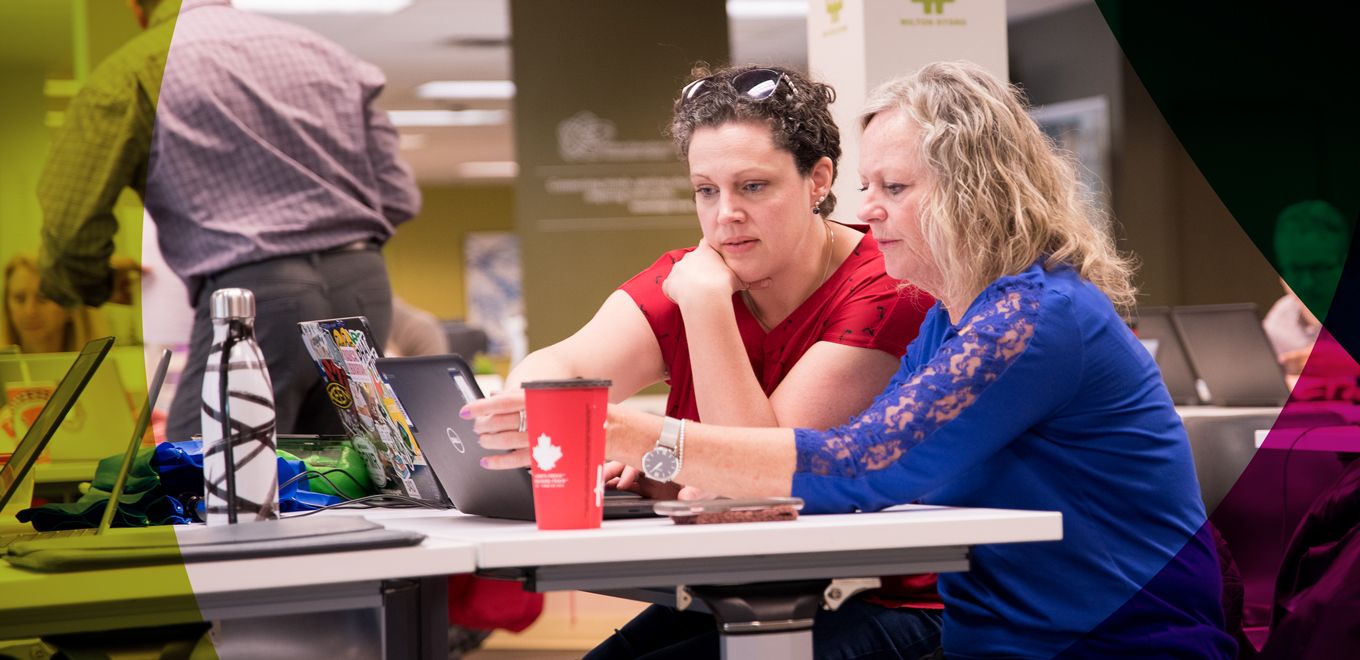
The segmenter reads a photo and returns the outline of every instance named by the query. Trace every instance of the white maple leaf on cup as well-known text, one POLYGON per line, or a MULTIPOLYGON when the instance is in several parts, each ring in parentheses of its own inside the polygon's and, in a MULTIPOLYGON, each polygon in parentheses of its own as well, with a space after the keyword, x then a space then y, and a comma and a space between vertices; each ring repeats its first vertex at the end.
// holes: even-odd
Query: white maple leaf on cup
POLYGON ((553 444, 551 438, 545 434, 541 434, 537 440, 537 444, 532 451, 533 458, 540 470, 551 470, 561 458, 563 454, 562 449, 558 446, 553 444))

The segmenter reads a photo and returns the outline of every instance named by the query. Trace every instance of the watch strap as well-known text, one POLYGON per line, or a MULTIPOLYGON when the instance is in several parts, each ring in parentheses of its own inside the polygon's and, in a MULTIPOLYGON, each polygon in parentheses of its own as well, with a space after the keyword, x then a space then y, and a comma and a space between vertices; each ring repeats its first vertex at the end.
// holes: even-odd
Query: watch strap
POLYGON ((667 449, 674 453, 678 452, 679 445, 683 431, 683 421, 669 416, 664 418, 661 432, 656 445, 658 447, 667 449))

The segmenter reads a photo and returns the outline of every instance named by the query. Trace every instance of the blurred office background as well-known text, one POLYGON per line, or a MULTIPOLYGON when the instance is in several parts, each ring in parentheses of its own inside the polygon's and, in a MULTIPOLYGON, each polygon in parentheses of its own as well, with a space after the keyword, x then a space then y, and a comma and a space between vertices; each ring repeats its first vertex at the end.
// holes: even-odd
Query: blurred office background
MULTIPOLYGON (((389 83, 381 102, 401 131, 402 155, 414 169, 425 198, 421 215, 400 229, 385 251, 396 295, 445 322, 455 351, 487 353, 483 368, 502 373, 516 354, 556 341, 581 325, 613 288, 651 262, 661 250, 698 239, 697 222, 678 205, 650 238, 620 230, 601 252, 573 262, 569 240, 538 234, 538 226, 517 221, 517 156, 540 145, 516 145, 515 39, 510 0, 235 0, 238 7, 298 23, 328 37, 384 71, 389 83), (536 311, 527 291, 548 280, 572 282, 570 297, 536 311), (536 260, 556 243, 569 253, 542 269, 536 260)), ((1069 129, 1061 141, 1080 154, 1098 193, 1105 196, 1122 249, 1137 253, 1144 305, 1255 302, 1263 312, 1281 293, 1272 267, 1209 187, 1131 68, 1093 0, 1006 0, 1009 72, 1056 130, 1069 129)), ((0 3, 0 264, 21 252, 36 250, 41 217, 34 191, 52 134, 62 123, 64 106, 97 63, 138 31, 122 0, 48 0, 0 3)), ((808 11, 830 11, 837 3, 812 0, 727 0, 725 46, 707 57, 715 63, 770 63, 808 69, 808 11)), ((103 312, 109 325, 124 341, 174 345, 186 341, 188 307, 177 284, 142 247, 142 207, 129 192, 120 205, 119 253, 143 259, 152 266, 142 318, 110 307, 103 312)), ((638 607, 582 595, 554 594, 546 617, 522 637, 494 636, 490 648, 585 649, 638 607)), ((536 72, 568 80, 613 75, 611 71, 575 69, 564 64, 561 71, 536 72)), ((689 72, 667 65, 648 74, 677 90, 689 72)), ((654 126, 659 141, 670 110, 664 104, 633 120, 654 126)), ((1280 208, 1314 191, 1279 190, 1280 208)), ((845 204, 834 219, 853 222, 854 204, 845 204)), ((841 162, 841 177, 855 177, 855 162, 841 162)), ((627 31, 630 16, 620 11, 615 29, 627 31)))

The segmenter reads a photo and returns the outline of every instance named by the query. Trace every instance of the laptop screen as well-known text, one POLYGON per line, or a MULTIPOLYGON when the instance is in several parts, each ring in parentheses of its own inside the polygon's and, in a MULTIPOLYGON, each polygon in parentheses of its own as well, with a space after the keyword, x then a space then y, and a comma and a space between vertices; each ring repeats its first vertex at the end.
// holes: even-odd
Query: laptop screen
POLYGON ((113 344, 113 338, 107 337, 90 341, 78 356, 24 436, 19 442, 9 461, 0 470, 0 507, 7 503, 19 481, 25 476, 37 457, 71 408, 78 397, 113 344))
POLYGON ((1283 404, 1289 393, 1282 370, 1264 333, 1254 304, 1233 304, 1178 307, 1173 310, 1173 321, 1185 345, 1186 353, 1195 371, 1205 384, 1204 398, 1216 405, 1278 406, 1283 404))
POLYGON ((1180 405, 1191 405, 1199 403, 1195 382, 1196 376, 1192 369, 1170 317, 1170 309, 1163 307, 1150 307, 1140 309, 1136 327, 1138 336, 1144 342, 1155 341, 1154 358, 1162 374, 1163 380, 1174 403, 1180 405))

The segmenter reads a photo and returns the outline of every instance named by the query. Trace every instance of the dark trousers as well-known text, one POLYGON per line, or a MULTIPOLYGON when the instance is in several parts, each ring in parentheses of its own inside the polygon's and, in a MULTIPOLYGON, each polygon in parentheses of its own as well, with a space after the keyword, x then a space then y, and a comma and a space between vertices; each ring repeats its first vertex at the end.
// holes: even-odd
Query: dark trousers
MULTIPOLYGON (((853 598, 834 612, 822 610, 817 613, 813 629, 814 657, 820 660, 912 660, 938 657, 941 637, 941 610, 903 609, 886 608, 853 598)), ((719 637, 715 619, 707 614, 678 611, 672 608, 654 605, 645 610, 588 654, 585 660, 688 660, 720 657, 719 637)))
POLYGON ((380 352, 389 334, 392 312, 391 289, 383 257, 376 247, 369 249, 332 252, 280 258, 234 268, 190 282, 195 310, 189 355, 172 404, 167 425, 167 438, 172 441, 186 440, 200 431, 201 393, 206 361, 211 348, 212 324, 209 306, 212 292, 221 288, 239 287, 252 290, 256 300, 255 334, 267 364, 274 393, 278 433, 344 433, 339 420, 325 395, 319 373, 302 340, 297 325, 299 321, 366 315, 373 331, 375 344, 380 352))

